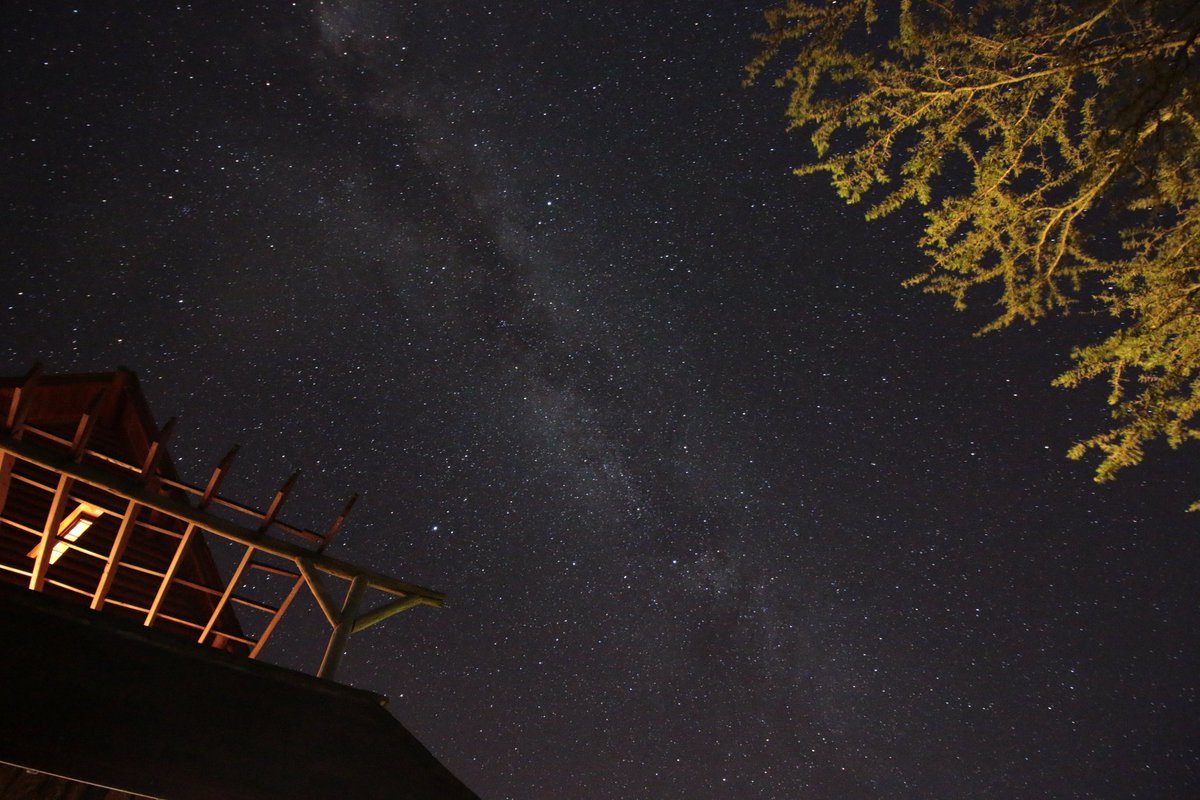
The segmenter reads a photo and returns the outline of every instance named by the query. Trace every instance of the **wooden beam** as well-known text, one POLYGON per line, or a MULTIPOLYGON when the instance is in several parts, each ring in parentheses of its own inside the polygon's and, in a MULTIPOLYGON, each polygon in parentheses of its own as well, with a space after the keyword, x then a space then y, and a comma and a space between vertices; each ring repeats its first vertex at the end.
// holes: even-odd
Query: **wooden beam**
POLYGON ((157 473, 158 464, 165 453, 165 446, 171 435, 177 422, 177 417, 172 417, 164 425, 150 444, 147 455, 143 462, 140 477, 144 482, 151 476, 157 473))
MULTIPOLYGON (((109 555, 91 602, 91 608, 95 610, 102 609, 114 582, 141 506, 133 501, 129 501, 110 551, 109 555)), ((160 430, 150 445, 139 476, 142 481, 146 482, 157 473, 158 464, 165 453, 165 446, 171 435, 178 420, 172 416, 160 430)))
POLYGON ((77 462, 82 460, 87 450, 87 446, 99 417, 100 408, 105 396, 105 391, 100 391, 95 396, 86 409, 79 422, 71 446, 71 459, 77 462))
POLYGON ((22 384, 14 392, 6 418, 6 426, 11 434, 16 438, 20 438, 28 412, 30 399, 33 391, 40 382, 42 375, 42 367, 40 362, 35 362, 22 384))
POLYGON ((290 569, 269 564, 259 561, 252 561, 249 568, 256 569, 271 574, 295 579, 301 577, 299 573, 295 570, 290 569))
POLYGON ((179 541, 167 570, 163 577, 155 596, 148 610, 143 624, 149 628, 153 625, 160 612, 170 587, 181 565, 187 549, 198 528, 194 523, 188 525, 179 541))
POLYGON ((296 470, 284 483, 276 493, 263 517, 259 530, 263 532, 267 531, 277 515, 280 508, 295 485, 300 475, 300 471, 296 470))
POLYGON ((273 633, 281 619, 297 595, 300 588, 305 581, 302 576, 293 581, 291 588, 266 626, 251 651, 250 658, 255 660, 260 655, 267 641, 273 633))
POLYGON ((57 541, 59 528, 65 515, 66 506, 69 500, 69 493, 74 481, 68 474, 61 473, 42 533, 41 545, 37 553, 33 570, 30 577, 29 588, 36 591, 43 591, 47 572, 54 545, 57 541))
POLYGON ((323 658, 317 676, 324 679, 333 680, 337 668, 353 629, 362 595, 368 586, 368 581, 361 575, 351 581, 341 612, 338 617, 338 622, 331 635, 323 658))
MULTIPOLYGON (((59 528, 65 515, 65 509, 74 480, 60 469, 58 482, 43 532, 41 547, 37 552, 29 586, 36 591, 43 591, 46 573, 53 557, 53 547, 60 535, 59 528)), ((101 402, 106 392, 102 391, 96 394, 78 423, 70 448, 69 458, 71 462, 80 463, 97 420, 101 402)))
POLYGON ((303 580, 306 581, 319 606, 332 627, 336 627, 338 623, 338 616, 336 608, 326 586, 320 576, 315 570, 308 559, 300 559, 295 562, 302 575, 303 580))
POLYGON ((206 508, 216 495, 220 485, 228 473, 239 451, 239 446, 235 444, 222 459, 214 470, 204 490, 199 503, 201 509, 206 508))
POLYGON ((277 607, 238 594, 234 594, 229 597, 229 602, 237 604, 273 615, 278 611, 277 607))
POLYGON ((242 558, 230 578, 223 593, 217 602, 207 623, 198 638, 198 642, 203 644, 209 633, 213 630, 220 615, 225 608, 251 558, 255 550, 254 546, 248 546, 242 558))
POLYGON ((35 443, 19 440, 0 432, 0 451, 9 452, 19 458, 59 472, 73 479, 96 487, 127 500, 133 500, 146 507, 180 519, 219 536, 295 562, 307 558, 318 571, 350 580, 360 576, 366 578, 371 586, 397 596, 418 595, 430 601, 430 605, 441 606, 446 598, 442 593, 381 574, 321 553, 315 553, 302 547, 241 526, 192 506, 182 499, 150 492, 137 481, 90 463, 75 463, 58 452, 35 443))
POLYGON ((360 496, 356 493, 351 496, 341 512, 335 519, 323 537, 320 545, 317 550, 318 553, 323 552, 337 533, 346 519, 360 496))
POLYGON ((95 610, 102 609, 115 580, 117 573, 140 509, 139 505, 133 501, 129 501, 123 516, 99 581, 92 598, 90 606, 95 610))
POLYGON ((0 512, 4 511, 12 478, 12 472, 15 465, 15 457, 9 453, 0 454, 0 512))
MULTIPOLYGON (((228 470, 232 457, 239 449, 235 445, 210 480, 210 484, 206 489, 159 474, 154 477, 162 485, 179 490, 200 498, 202 507, 215 503, 260 521, 266 516, 265 512, 244 504, 216 495, 217 486, 228 470)), ((134 473, 141 473, 144 465, 135 465, 88 447, 83 455, 134 473)), ((323 540, 322 535, 307 529, 300 528, 285 521, 276 516, 272 521, 273 526, 299 537, 320 544, 323 540)), ((37 432, 39 438, 70 446, 71 439, 62 437, 46 429, 27 425, 22 430, 37 432)))
POLYGON ((352 633, 357 633, 396 614, 426 603, 422 598, 410 597, 389 602, 361 615, 354 621, 352 633))
MULTIPOLYGON (((301 586, 307 583, 331 626, 337 626, 332 604, 318 573, 309 566, 305 572, 306 567, 296 563, 300 574, 296 576, 288 592, 266 626, 250 654, 250 658, 254 659, 258 657, 298 593, 301 586)), ((353 494, 321 540, 316 552, 321 553, 325 550, 344 522, 360 496, 353 494)), ((278 574, 291 575, 288 571, 268 565, 252 562, 251 566, 278 574)))

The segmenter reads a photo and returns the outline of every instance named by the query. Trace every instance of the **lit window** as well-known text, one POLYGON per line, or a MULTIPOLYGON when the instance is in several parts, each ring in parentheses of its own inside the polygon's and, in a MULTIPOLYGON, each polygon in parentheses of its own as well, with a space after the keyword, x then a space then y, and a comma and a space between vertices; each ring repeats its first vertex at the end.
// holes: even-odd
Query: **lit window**
MULTIPOLYGON (((82 502, 60 523, 56 542, 50 554, 50 563, 54 564, 69 548, 69 544, 74 542, 96 522, 104 512, 102 508, 82 502)), ((42 545, 40 541, 27 555, 31 558, 36 558, 41 550, 42 545)))

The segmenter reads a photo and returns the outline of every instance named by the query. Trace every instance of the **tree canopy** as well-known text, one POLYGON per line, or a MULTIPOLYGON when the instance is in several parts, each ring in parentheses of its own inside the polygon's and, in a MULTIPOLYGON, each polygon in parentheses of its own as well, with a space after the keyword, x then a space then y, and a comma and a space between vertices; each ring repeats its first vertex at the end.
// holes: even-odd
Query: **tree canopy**
POLYGON ((926 207, 922 244, 930 266, 906 283, 951 296, 958 308, 991 291, 999 312, 980 333, 1072 310, 1100 311, 1115 318, 1105 333, 1073 350, 1073 363, 1054 383, 1071 388, 1096 377, 1111 385, 1112 426, 1070 449, 1073 459, 1098 452, 1097 481, 1109 480, 1120 468, 1141 462, 1146 443, 1163 437, 1172 447, 1200 437, 1195 418, 1200 408, 1200 209, 1200 3, 1195 0, 934 0, 790 2, 767 11, 762 53, 748 66, 748 84, 771 72, 777 86, 790 90, 789 127, 810 132, 816 158, 797 174, 825 173, 845 201, 869 201, 868 218, 881 217, 912 201, 926 207))

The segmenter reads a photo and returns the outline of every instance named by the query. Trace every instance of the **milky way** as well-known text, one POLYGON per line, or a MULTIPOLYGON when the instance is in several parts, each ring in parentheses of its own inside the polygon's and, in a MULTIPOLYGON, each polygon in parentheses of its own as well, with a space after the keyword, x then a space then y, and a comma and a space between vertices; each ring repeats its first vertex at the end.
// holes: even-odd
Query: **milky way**
MULTIPOLYGON (((746 4, 503 4, 303 3, 242 13, 202 2, 136 11, 49 2, 5 7, 0 358, 15 375, 40 358, 52 372, 133 367, 160 419, 182 417, 171 451, 181 471, 198 480, 234 441, 244 448, 230 491, 261 503, 294 468, 305 473, 285 516, 319 528, 354 490, 366 494, 335 548, 339 554, 449 593, 447 610, 418 609, 354 638, 341 678, 391 697, 390 709, 483 798, 1168 797, 1197 793, 1198 542, 1186 505, 1198 496, 1195 455, 1164 452, 1113 486, 1092 485, 1087 467, 1063 459, 1068 445, 1103 425, 1103 386, 1069 394, 1048 386, 1096 320, 1079 318, 973 339, 989 310, 986 296, 967 314, 898 285, 921 268, 914 212, 869 226, 818 180, 792 177, 807 145, 785 131, 779 93, 739 85, 762 9, 746 4)), ((280 633, 267 659, 310 671, 320 654, 323 620, 310 604, 307 618, 280 633)))

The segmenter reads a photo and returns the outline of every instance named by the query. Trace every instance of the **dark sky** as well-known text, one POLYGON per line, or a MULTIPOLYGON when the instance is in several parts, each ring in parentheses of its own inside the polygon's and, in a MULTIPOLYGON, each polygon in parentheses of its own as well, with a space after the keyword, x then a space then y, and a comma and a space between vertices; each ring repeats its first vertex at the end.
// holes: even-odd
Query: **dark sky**
MULTIPOLYGON (((1158 798, 1200 796, 1199 541, 1186 505, 1200 496, 1196 454, 1153 449, 1151 463, 1100 487, 1064 451, 1104 423, 1103 386, 1069 393, 1048 384, 1103 320, 1083 317, 972 339, 990 313, 985 295, 970 313, 898 285, 920 269, 914 212, 869 225, 819 180, 790 176, 808 150, 784 129, 780 92, 739 86, 762 8, 740 3, 271 3, 246 12, 228 3, 39 3, 4 3, 0 159, 0 365, 18 375, 40 358, 51 372, 134 368, 159 418, 182 417, 171 450, 182 473, 199 482, 234 441, 244 446, 230 492, 262 506, 293 468, 306 470, 284 517, 319 529, 354 490, 365 495, 332 552, 450 594, 448 609, 417 609, 354 638, 340 677, 391 697, 391 710, 485 800, 653 798, 1158 798)), ((311 602, 277 638, 268 659, 312 671, 323 647, 323 620, 311 602)))

